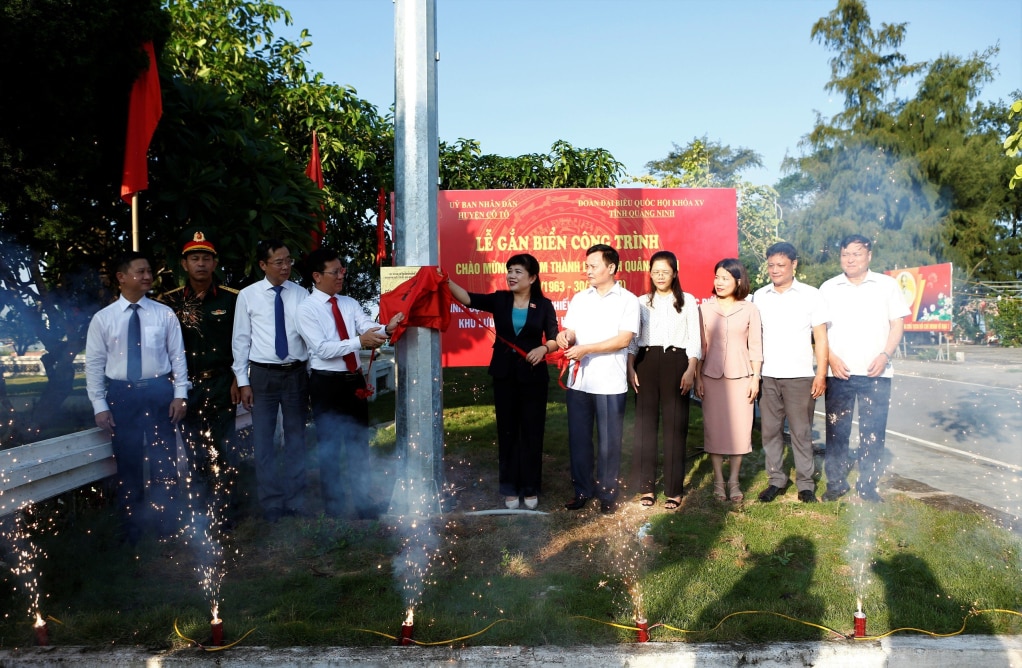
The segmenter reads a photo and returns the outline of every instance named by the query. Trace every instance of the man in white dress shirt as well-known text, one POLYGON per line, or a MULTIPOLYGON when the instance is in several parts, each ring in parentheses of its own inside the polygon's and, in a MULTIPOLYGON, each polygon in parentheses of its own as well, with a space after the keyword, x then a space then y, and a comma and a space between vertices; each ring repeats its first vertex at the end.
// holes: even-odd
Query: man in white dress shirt
POLYGON ((237 299, 233 332, 233 368, 242 405, 251 410, 258 500, 265 520, 273 524, 283 516, 300 516, 305 514, 305 432, 308 404, 307 381, 307 349, 298 329, 298 307, 309 296, 306 290, 289 279, 293 262, 288 248, 278 239, 259 241, 256 250, 260 268, 264 272, 265 278, 241 290, 237 299), (279 451, 274 445, 274 433, 279 409, 283 417, 283 442, 279 451))
POLYGON ((827 324, 829 320, 824 303, 817 289, 798 281, 795 275, 798 266, 797 251, 789 242, 777 242, 767 249, 767 270, 771 283, 756 291, 753 300, 761 314, 764 356, 760 399, 762 440, 769 485, 759 495, 759 501, 771 502, 786 489, 790 481, 784 465, 783 430, 786 418, 789 425, 799 501, 816 503, 812 433, 812 426, 816 400, 825 392, 828 354, 827 324))
POLYGON ((563 321, 564 329, 557 335, 557 343, 571 363, 568 373, 569 382, 566 398, 569 427, 569 458, 575 496, 564 505, 568 510, 581 510, 593 496, 599 498, 601 514, 615 513, 620 485, 620 468, 624 413, 627 394, 627 365, 628 345, 640 326, 639 303, 636 296, 619 285, 615 279, 620 262, 618 252, 607 244, 598 244, 587 249, 585 266, 590 287, 572 298, 563 321), (598 440, 594 457, 593 429, 596 424, 598 440), (596 476, 593 471, 595 458, 596 476))
POLYGON ((137 542, 145 528, 156 528, 161 535, 171 534, 177 527, 177 518, 170 516, 177 483, 175 428, 186 412, 186 399, 189 386, 185 354, 179 322, 171 309, 144 296, 152 288, 153 276, 149 261, 139 252, 129 252, 117 261, 115 275, 121 294, 117 301, 96 313, 90 323, 86 346, 86 383, 97 426, 109 432, 117 466, 117 496, 126 538, 132 544, 137 542), (144 479, 144 464, 148 460, 151 480, 144 479), (144 503, 146 486, 149 490, 149 504, 144 503))
POLYGON ((368 400, 366 379, 362 372, 359 351, 363 348, 375 349, 383 345, 404 314, 399 313, 384 327, 370 319, 356 300, 339 294, 342 289, 346 270, 337 253, 322 247, 309 255, 307 265, 315 286, 310 295, 299 307, 299 330, 308 347, 311 367, 309 390, 317 437, 320 480, 325 514, 336 517, 345 514, 346 498, 350 490, 356 517, 363 519, 372 518, 378 513, 370 494, 368 400))
POLYGON ((847 478, 852 465, 849 455, 849 443, 853 411, 857 402, 859 417, 858 478, 856 488, 860 499, 869 502, 883 502, 877 487, 883 471, 883 457, 893 375, 892 356, 896 351, 904 331, 903 318, 910 313, 894 278, 869 270, 872 242, 865 236, 854 234, 846 237, 840 243, 840 260, 843 273, 822 283, 820 292, 829 308, 831 322, 828 328, 830 377, 826 389, 826 466, 827 490, 822 497, 824 501, 835 501, 851 490, 847 478))

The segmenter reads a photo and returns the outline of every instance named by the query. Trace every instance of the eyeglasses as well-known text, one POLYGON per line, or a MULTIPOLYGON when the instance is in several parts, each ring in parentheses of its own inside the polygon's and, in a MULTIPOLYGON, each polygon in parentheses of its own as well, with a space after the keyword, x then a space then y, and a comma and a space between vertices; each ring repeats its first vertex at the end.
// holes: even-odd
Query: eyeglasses
POLYGON ((346 274, 346 268, 336 269, 338 270, 318 272, 326 275, 327 274, 335 277, 346 274))
POLYGON ((280 268, 284 266, 291 266, 294 264, 294 260, 288 256, 287 258, 279 259, 267 262, 267 264, 275 267, 280 268))
POLYGON ((673 272, 669 271, 657 270, 659 271, 650 271, 650 275, 655 278, 662 278, 669 277, 673 276, 673 272))

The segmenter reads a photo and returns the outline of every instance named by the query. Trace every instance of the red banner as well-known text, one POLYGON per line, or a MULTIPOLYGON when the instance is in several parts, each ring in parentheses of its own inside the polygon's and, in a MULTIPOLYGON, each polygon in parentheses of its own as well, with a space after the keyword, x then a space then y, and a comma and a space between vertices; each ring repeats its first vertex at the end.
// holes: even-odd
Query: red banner
POLYGON ((905 331, 951 332, 953 304, 952 293, 952 263, 945 263, 936 265, 889 270, 884 273, 895 278, 910 312, 903 322, 905 331))
MULTIPOLYGON (((472 293, 506 289, 506 260, 517 253, 528 253, 539 259, 543 293, 554 302, 560 322, 573 295, 588 288, 584 267, 586 249, 597 243, 608 243, 620 253, 621 263, 617 276, 626 289, 640 296, 649 290, 648 259, 657 250, 670 250, 678 256, 681 287, 701 300, 711 295, 714 265, 722 258, 737 257, 737 217, 736 194, 733 189, 639 189, 576 189, 440 191, 439 196, 440 263, 454 281, 472 293)), ((442 336, 443 366, 487 366, 493 339, 475 320, 455 310, 449 330, 442 336)), ((492 317, 483 319, 492 328, 492 317)))

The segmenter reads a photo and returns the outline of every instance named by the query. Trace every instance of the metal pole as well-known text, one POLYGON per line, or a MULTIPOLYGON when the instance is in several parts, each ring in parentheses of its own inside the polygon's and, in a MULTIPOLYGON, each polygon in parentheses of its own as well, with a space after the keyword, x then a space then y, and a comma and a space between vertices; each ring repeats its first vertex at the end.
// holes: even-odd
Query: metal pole
MULTIPOLYGON (((397 266, 438 265, 437 205, 439 172, 439 147, 437 113, 436 40, 435 0, 395 0, 395 191, 394 222, 397 266)), ((442 376, 439 333, 431 329, 410 327, 396 346, 397 375, 396 442, 404 467, 404 474, 395 487, 390 511, 397 514, 431 514, 439 512, 443 485, 443 453, 442 376)))

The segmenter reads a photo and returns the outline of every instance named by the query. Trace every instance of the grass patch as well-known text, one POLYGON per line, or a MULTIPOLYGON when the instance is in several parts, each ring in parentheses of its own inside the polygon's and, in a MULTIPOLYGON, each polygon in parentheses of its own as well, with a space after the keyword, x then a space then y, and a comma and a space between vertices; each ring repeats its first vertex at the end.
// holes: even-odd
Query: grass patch
MULTIPOLYGON (((709 460, 692 451, 682 508, 675 512, 640 508, 633 490, 625 490, 626 505, 613 516, 600 516, 592 506, 579 513, 565 512, 559 504, 571 496, 563 392, 554 385, 550 394, 540 509, 548 515, 472 516, 463 512, 501 507, 496 470, 496 440, 491 391, 484 369, 445 369, 445 467, 447 482, 459 490, 459 508, 435 523, 440 538, 416 612, 415 638, 429 642, 468 636, 498 622, 483 634, 457 644, 575 645, 631 642, 635 633, 610 624, 630 625, 637 608, 657 627, 651 637, 659 641, 826 640, 834 635, 809 623, 850 633, 857 597, 862 596, 871 634, 908 626, 944 634, 958 631, 971 609, 1022 608, 1022 540, 979 513, 935 508, 891 491, 881 506, 846 502, 799 504, 792 489, 769 505, 754 502, 755 492, 766 486, 761 449, 743 459, 742 482, 749 502, 739 505, 713 501, 709 460)), ((403 542, 393 520, 347 521, 318 516, 269 525, 259 520, 250 499, 242 500, 250 514, 226 540, 228 559, 220 599, 228 641, 254 629, 244 644, 280 647, 296 645, 388 646, 400 627, 405 607, 392 562, 403 542)), ((134 550, 119 543, 117 521, 101 490, 94 488, 41 504, 36 513, 49 528, 34 530, 34 539, 46 554, 35 566, 42 612, 61 621, 49 625, 54 644, 104 646, 116 643, 162 649, 188 645, 173 630, 203 642, 209 639, 210 605, 197 580, 206 553, 199 541, 144 539, 134 550)), ((374 401, 373 486, 378 499, 389 499, 400 469, 395 450, 392 393, 374 401)), ((26 577, 2 568, 0 647, 23 646, 33 642, 26 577)), ((968 633, 1020 634, 1022 616, 986 612, 968 619, 968 633)), ((626 475, 630 469, 632 405, 629 401, 623 462, 626 475)), ((701 420, 694 409, 691 445, 701 444, 701 420)), ((3 555, 8 567, 17 565, 14 549, 3 555)))

